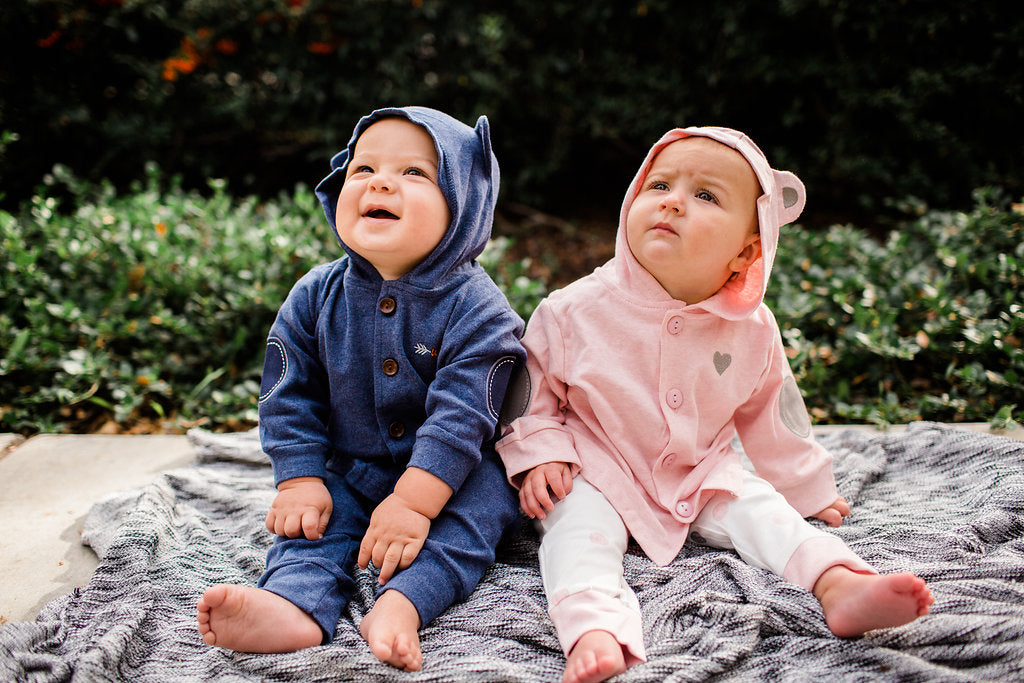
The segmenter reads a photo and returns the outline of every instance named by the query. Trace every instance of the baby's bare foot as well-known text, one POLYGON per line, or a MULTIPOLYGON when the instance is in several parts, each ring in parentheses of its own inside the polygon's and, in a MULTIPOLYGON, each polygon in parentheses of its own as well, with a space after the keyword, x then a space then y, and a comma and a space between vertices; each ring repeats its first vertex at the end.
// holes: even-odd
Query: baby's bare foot
POLYGON ((377 658, 397 668, 406 671, 418 671, 422 664, 422 655, 418 636, 419 622, 419 615, 415 607, 408 598, 397 590, 388 590, 379 597, 374 606, 363 619, 360 626, 360 632, 377 658))
POLYGON ((285 598, 265 590, 245 586, 218 584, 207 589, 197 605, 198 629, 205 643, 242 652, 259 653, 273 653, 290 652, 321 644, 323 635, 319 625, 305 612, 285 598))
POLYGON ((860 574, 840 565, 828 569, 818 580, 814 587, 814 593, 822 605, 827 625, 834 634, 841 637, 855 637, 874 629, 893 627, 908 623, 927 613, 934 599, 924 581, 915 575, 907 573, 886 575, 860 574))
POLYGON ((563 683, 597 683, 624 672, 626 668, 622 646, 608 631, 596 630, 587 632, 577 641, 570 652, 562 679, 563 683))

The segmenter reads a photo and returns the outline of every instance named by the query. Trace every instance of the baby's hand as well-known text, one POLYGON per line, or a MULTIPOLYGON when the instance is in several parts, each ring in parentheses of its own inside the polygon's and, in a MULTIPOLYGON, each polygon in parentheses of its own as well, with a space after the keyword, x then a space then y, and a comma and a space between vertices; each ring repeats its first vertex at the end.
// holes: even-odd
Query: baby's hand
POLYGON ((843 497, 838 497, 830 506, 812 516, 825 522, 832 527, 839 527, 843 522, 843 518, 850 515, 851 510, 849 504, 843 497))
POLYGON ((572 489, 572 476, 569 464, 564 462, 553 462, 537 466, 528 472, 524 478, 520 490, 519 499, 524 513, 532 519, 545 519, 547 513, 553 510, 555 502, 549 494, 553 493, 557 501, 565 497, 572 489))
POLYGON ((357 562, 360 567, 366 568, 371 560, 375 566, 380 568, 379 583, 384 586, 396 571, 404 569, 412 563, 422 548, 430 529, 431 519, 423 514, 414 510, 397 493, 392 493, 379 504, 371 515, 370 523, 361 543, 357 562))
POLYGON ((266 518, 266 526, 268 530, 280 536, 295 538, 302 536, 310 540, 317 540, 322 537, 327 527, 333 508, 333 501, 327 488, 319 477, 299 477, 279 483, 278 488, 279 492, 274 501, 266 518))

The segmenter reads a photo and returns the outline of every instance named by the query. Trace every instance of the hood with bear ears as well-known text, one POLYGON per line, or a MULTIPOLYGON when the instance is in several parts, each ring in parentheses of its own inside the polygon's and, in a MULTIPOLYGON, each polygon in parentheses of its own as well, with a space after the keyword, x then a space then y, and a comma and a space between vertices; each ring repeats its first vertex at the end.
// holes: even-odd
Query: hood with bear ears
POLYGON ((628 189, 621 210, 616 240, 615 275, 626 290, 648 301, 673 301, 657 280, 644 269, 632 254, 626 238, 626 220, 630 207, 639 192, 656 156, 670 143, 691 136, 707 137, 737 150, 751 166, 763 192, 756 205, 761 241, 761 257, 730 281, 716 294, 695 306, 730 320, 745 319, 758 308, 764 297, 777 247, 780 227, 795 220, 803 210, 806 200, 804 184, 793 173, 772 169, 763 153, 749 137, 736 130, 720 127, 692 127, 672 129, 652 147, 628 189))
MULTIPOLYGON (((315 192, 321 203, 328 221, 336 235, 336 209, 338 197, 345 179, 348 162, 352 157, 358 137, 372 124, 384 118, 395 117, 404 118, 423 127, 434 141, 438 157, 438 184, 449 208, 451 219, 447 231, 435 249, 421 262, 400 279, 420 287, 432 288, 447 276, 475 259, 483 250, 490 238, 500 179, 498 163, 492 151, 488 120, 484 115, 480 117, 473 128, 440 111, 424 107, 411 106, 377 110, 359 120, 346 148, 335 155, 331 161, 332 172, 317 186, 315 192)), ((368 277, 379 280, 380 276, 369 262, 347 247, 339 237, 339 241, 355 266, 368 277)))

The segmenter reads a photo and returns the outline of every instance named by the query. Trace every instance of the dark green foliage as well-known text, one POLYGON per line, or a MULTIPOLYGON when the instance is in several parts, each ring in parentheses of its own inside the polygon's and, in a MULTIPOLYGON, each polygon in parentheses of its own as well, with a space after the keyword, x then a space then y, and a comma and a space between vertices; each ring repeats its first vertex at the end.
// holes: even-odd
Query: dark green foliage
POLYGON ((324 175, 330 155, 342 146, 358 117, 379 105, 415 103, 438 107, 470 122, 482 113, 491 117, 504 180, 504 196, 571 219, 589 211, 612 217, 632 171, 654 138, 674 125, 717 124, 742 128, 761 144, 777 166, 797 172, 809 186, 808 225, 863 221, 891 198, 918 196, 933 205, 967 209, 971 188, 994 184, 1017 196, 1024 192, 1024 138, 1019 121, 1024 110, 1024 15, 1012 3, 905 0, 797 0, 691 3, 656 0, 608 3, 526 0, 497 3, 443 2, 439 0, 165 0, 7 0, 0 8, 0 130, 19 135, 5 150, 0 178, 11 205, 26 197, 56 161, 95 181, 106 177, 125 188, 150 159, 183 178, 186 186, 203 188, 207 177, 227 177, 236 191, 271 196, 324 175))
POLYGON ((1015 408, 1024 407, 1024 250, 1024 204, 1010 205, 1000 192, 989 190, 975 192, 976 207, 970 212, 927 211, 923 206, 913 207, 918 216, 901 223, 881 245, 853 227, 834 227, 823 233, 784 228, 768 299, 780 322, 793 368, 814 417, 839 422, 901 423, 922 418, 941 421, 1009 420, 1015 408))
MULTIPOLYGON (((183 190, 176 182, 164 188, 155 169, 128 194, 80 182, 58 167, 45 188, 15 214, 0 214, 0 431, 84 430, 111 419, 124 426, 147 420, 179 427, 200 421, 227 428, 253 423, 267 330, 292 284, 313 265, 342 254, 311 191, 302 186, 271 201, 229 197, 222 181, 212 181, 204 194, 183 190), (53 196, 59 188, 70 198, 61 205, 53 196)), ((970 212, 931 211, 918 204, 882 245, 852 226, 812 232, 793 225, 784 229, 769 293, 794 369, 814 417, 820 422, 902 422, 919 419, 1007 422, 1024 403, 1024 274, 1023 205, 1010 205, 998 191, 980 191, 970 212)), ((528 263, 506 258, 507 237, 494 240, 481 260, 523 317, 529 317, 548 286, 526 276, 528 263)))
POLYGON ((97 406, 108 409, 117 422, 169 415, 195 420, 214 413, 217 421, 254 418, 266 334, 280 304, 295 280, 313 264, 341 255, 340 248, 321 216, 316 198, 305 188, 263 205, 254 198, 235 200, 224 193, 224 182, 211 183, 208 197, 174 187, 162 191, 153 170, 146 185, 119 197, 111 187, 88 188, 60 170, 52 183, 62 183, 74 202, 62 207, 51 197, 37 196, 16 215, 0 213, 0 288, 5 294, 0 314, 0 424, 4 430, 57 430, 94 417, 97 406))
MULTIPOLYGON (((211 181, 205 194, 183 190, 177 182, 162 189, 156 168, 149 169, 147 182, 120 196, 109 184, 96 187, 79 182, 66 169, 57 168, 42 193, 24 204, 16 215, 0 212, 0 431, 90 430, 110 419, 125 427, 144 419, 181 426, 201 420, 221 427, 254 423, 266 336, 282 301, 296 280, 314 265, 343 255, 313 193, 303 186, 270 202, 228 196, 224 181, 211 181), (59 193, 71 197, 62 205, 52 196, 59 193)), ((542 285, 523 277, 523 265, 503 260, 505 241, 494 241, 481 260, 518 309, 527 315, 546 292, 542 285)))

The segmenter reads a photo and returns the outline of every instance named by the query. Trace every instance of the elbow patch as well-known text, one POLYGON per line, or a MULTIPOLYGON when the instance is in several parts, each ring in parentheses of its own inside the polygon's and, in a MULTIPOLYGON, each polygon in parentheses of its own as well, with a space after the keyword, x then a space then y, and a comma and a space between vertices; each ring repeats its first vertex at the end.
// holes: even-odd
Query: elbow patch
POLYGON ((288 361, 284 345, 279 339, 272 337, 268 339, 263 372, 261 382, 259 401, 261 403, 271 396, 287 375, 288 361))
POLYGON ((780 419, 787 428, 797 436, 801 438, 807 438, 811 432, 811 424, 799 389, 793 377, 789 376, 783 382, 778 398, 778 407, 780 419))
POLYGON ((490 415, 497 421, 503 406, 505 394, 509 383, 509 379, 516 364, 516 359, 512 356, 506 356, 497 360, 488 372, 486 392, 487 404, 490 415))
POLYGON ((497 406, 497 417, 501 427, 508 427, 512 422, 526 414, 530 403, 532 385, 529 374, 524 364, 515 362, 512 358, 513 362, 507 366, 508 370, 505 379, 506 383, 502 391, 502 403, 497 406))

